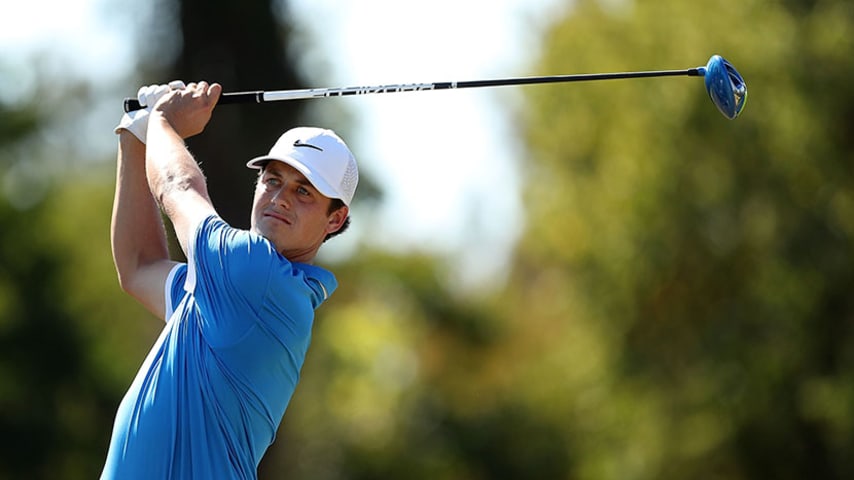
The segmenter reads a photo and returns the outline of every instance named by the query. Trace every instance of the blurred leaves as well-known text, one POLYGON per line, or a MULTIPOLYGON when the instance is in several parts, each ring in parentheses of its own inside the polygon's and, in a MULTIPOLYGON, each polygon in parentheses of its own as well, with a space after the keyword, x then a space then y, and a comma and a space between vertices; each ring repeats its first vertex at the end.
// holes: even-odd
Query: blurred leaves
MULTIPOLYGON (((605 451, 583 456, 585 465, 604 455, 605 465, 630 467, 619 477, 646 478, 766 477, 799 479, 819 472, 840 479, 854 474, 854 464, 841 453, 854 447, 854 423, 836 424, 832 432, 813 416, 820 409, 836 410, 847 401, 846 387, 854 366, 851 362, 854 262, 851 235, 842 214, 852 189, 851 144, 835 131, 849 124, 850 88, 832 88, 852 73, 850 63, 828 60, 824 49, 851 49, 837 34, 816 31, 817 24, 838 32, 850 30, 853 18, 848 4, 820 1, 802 18, 784 7, 763 2, 723 2, 712 9, 674 2, 635 2, 627 9, 614 12, 594 2, 581 2, 566 20, 555 24, 543 64, 544 70, 607 70, 610 64, 632 69, 688 66, 718 52, 734 63, 745 77, 752 96, 742 117, 731 123, 720 118, 696 82, 660 80, 531 90, 524 120, 530 147, 538 163, 527 192, 531 228, 520 250, 520 267, 527 271, 559 264, 561 276, 586 306, 587 315, 572 314, 575 321, 609 325, 618 354, 612 376, 620 389, 630 386, 657 415, 623 426, 619 437, 634 446, 647 445, 650 432, 661 442, 661 451, 639 449, 637 466, 622 462, 621 455, 605 451), (817 408, 811 392, 828 402, 817 408), (731 16, 733 10, 763 14, 731 16)), ((602 424, 577 441, 591 446, 615 433, 602 424)), ((599 408, 612 409, 611 400, 599 408)))

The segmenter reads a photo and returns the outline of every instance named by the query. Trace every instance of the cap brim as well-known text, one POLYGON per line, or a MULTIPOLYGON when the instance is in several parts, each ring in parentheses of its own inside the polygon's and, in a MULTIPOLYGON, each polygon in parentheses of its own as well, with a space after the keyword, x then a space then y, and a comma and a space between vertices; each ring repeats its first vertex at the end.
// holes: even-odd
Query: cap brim
POLYGON ((344 201, 331 185, 318 175, 314 174, 308 167, 301 162, 291 157, 279 157, 266 155, 254 158, 245 163, 247 167, 261 170, 268 161, 279 161, 293 167, 303 175, 320 193, 329 198, 336 198, 344 201))

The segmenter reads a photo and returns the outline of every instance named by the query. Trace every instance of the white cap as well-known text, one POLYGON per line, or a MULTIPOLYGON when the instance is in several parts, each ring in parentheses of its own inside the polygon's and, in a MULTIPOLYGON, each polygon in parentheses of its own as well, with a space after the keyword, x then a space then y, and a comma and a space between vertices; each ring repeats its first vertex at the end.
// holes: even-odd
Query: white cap
POLYGON ((331 130, 313 127, 296 127, 282 134, 270 151, 268 155, 254 158, 246 163, 249 168, 261 169, 267 161, 275 160, 283 162, 297 169, 322 194, 330 198, 341 199, 345 205, 349 206, 355 192, 358 181, 358 169, 355 158, 343 140, 331 130))

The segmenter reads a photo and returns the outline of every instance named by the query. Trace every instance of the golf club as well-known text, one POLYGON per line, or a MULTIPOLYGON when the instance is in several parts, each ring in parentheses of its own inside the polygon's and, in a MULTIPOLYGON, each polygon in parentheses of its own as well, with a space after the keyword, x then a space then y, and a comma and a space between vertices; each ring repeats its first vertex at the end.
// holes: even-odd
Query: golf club
MULTIPOLYGON (((315 98, 387 93, 523 85, 618 79, 676 76, 704 77, 705 86, 711 99, 720 112, 729 119, 735 119, 744 108, 747 97, 746 84, 741 76, 732 65, 719 55, 713 55, 705 66, 696 67, 683 70, 668 70, 610 73, 504 78, 500 79, 426 83, 396 84, 385 85, 335 88, 323 88, 269 91, 258 91, 223 93, 219 100, 218 104, 249 103, 258 103, 315 98)), ((124 102, 124 110, 128 112, 143 108, 137 99, 127 98, 124 102)))

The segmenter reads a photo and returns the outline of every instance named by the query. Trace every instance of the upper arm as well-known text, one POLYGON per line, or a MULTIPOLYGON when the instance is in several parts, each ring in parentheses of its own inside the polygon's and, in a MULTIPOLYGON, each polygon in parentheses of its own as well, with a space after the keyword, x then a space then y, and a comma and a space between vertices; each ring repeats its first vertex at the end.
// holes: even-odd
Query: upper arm
POLYGON ((165 314, 167 310, 165 288, 171 271, 179 264, 169 260, 163 260, 139 266, 124 284, 125 290, 159 318, 165 320, 165 314))
POLYGON ((170 192, 165 193, 161 199, 164 211, 172 223, 179 243, 185 255, 189 256, 190 244, 193 240, 193 236, 199 225, 208 216, 216 214, 215 210, 205 190, 191 189, 174 189, 170 192))

